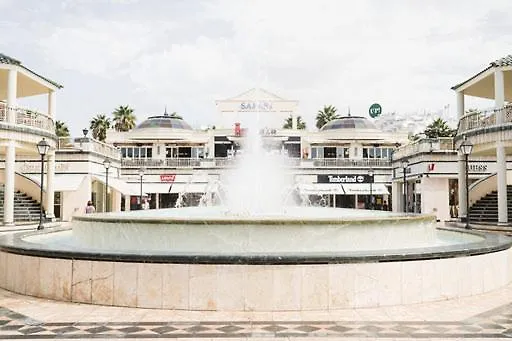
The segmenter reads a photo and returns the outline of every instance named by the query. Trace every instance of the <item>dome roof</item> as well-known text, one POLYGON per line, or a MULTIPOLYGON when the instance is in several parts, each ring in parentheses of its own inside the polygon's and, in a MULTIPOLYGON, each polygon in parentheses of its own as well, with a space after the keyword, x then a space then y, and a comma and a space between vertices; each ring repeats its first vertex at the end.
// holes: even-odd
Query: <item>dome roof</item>
POLYGON ((156 116, 152 116, 147 119, 138 125, 135 129, 148 128, 166 128, 181 129, 192 130, 189 124, 180 117, 168 115, 166 112, 162 115, 156 116))
POLYGON ((319 130, 323 131, 341 129, 377 129, 373 122, 364 117, 354 116, 344 116, 346 117, 341 117, 328 122, 319 130))

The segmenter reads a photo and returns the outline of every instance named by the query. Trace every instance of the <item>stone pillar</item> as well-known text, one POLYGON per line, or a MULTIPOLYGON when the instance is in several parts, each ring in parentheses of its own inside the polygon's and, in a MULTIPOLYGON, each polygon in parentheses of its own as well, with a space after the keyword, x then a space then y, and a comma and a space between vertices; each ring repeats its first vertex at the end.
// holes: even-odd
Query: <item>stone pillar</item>
POLYGON ((467 191, 466 182, 465 160, 465 156, 459 152, 458 155, 458 205, 459 209, 458 212, 458 216, 460 220, 467 218, 466 205, 466 189, 467 191))
POLYGON ((6 146, 5 171, 4 201, 4 217, 3 221, 5 225, 14 225, 14 201, 15 179, 15 145, 14 141, 8 141, 6 146))
POLYGON ((46 197, 45 199, 46 217, 50 219, 55 219, 54 212, 54 187, 55 165, 55 151, 49 151, 46 164, 47 168, 45 186, 46 184, 46 191, 45 193, 46 197))
POLYGON ((298 126, 298 115, 292 114, 291 114, 292 120, 292 128, 293 130, 297 130, 298 126))
POLYGON ((456 92, 457 113, 457 117, 460 119, 465 113, 464 92, 456 92))
POLYGON ((125 211, 130 211, 130 201, 131 197, 130 195, 126 195, 124 196, 125 200, 124 202, 125 206, 125 211))
POLYGON ((155 196, 155 202, 156 200, 155 205, 155 209, 159 209, 159 193, 156 193, 155 196))
POLYGON ((51 89, 48 94, 48 112, 47 114, 53 119, 55 119, 56 107, 56 95, 55 91, 51 91, 51 89))
MULTIPOLYGON (((498 203, 498 224, 503 225, 508 223, 507 200, 507 170, 505 146, 503 141, 497 141, 496 144, 497 168, 497 181, 498 203)), ((504 121, 504 111, 499 109, 504 108, 505 100, 505 95, 504 76, 502 70, 496 70, 494 75, 495 101, 495 108, 498 109, 496 116, 496 124, 502 124, 504 121)))
POLYGON ((402 187, 402 183, 398 181, 394 180, 392 184, 392 203, 389 203, 389 200, 387 204, 391 204, 393 213, 394 212, 403 212, 403 195, 401 191, 402 187))
POLYGON ((8 73, 7 88, 7 103, 6 101, 7 107, 7 122, 14 124, 16 123, 16 119, 15 110, 17 103, 16 104, 17 94, 17 71, 10 69, 8 73))

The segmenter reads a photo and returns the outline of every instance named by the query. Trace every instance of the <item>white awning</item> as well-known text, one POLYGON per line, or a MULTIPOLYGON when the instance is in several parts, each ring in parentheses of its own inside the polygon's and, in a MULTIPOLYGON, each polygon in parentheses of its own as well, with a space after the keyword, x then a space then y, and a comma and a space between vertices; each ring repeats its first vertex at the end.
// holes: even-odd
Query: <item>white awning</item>
MULTIPOLYGON (((108 182, 109 187, 110 187, 124 195, 132 195, 136 196, 140 195, 140 187, 135 184, 129 184, 122 180, 117 178, 113 178, 109 177, 108 182)), ((102 183, 105 184, 106 178, 105 180, 105 176, 101 176, 93 175, 93 179, 102 183)))
MULTIPOLYGON (((55 192, 70 191, 74 191, 78 190, 84 179, 86 175, 74 174, 55 174, 54 176, 53 187, 55 192)), ((40 186, 40 175, 26 175, 27 177, 39 186, 40 186)), ((46 190, 46 173, 45 178, 44 187, 46 190)))
POLYGON ((208 191, 213 192, 217 191, 217 186, 211 186, 207 183, 152 183, 143 183, 143 191, 147 193, 204 193, 208 191))
MULTIPOLYGON (((343 188, 346 194, 351 195, 357 194, 360 195, 370 195, 370 183, 360 183, 358 184, 342 184, 343 188)), ((389 195, 387 188, 384 184, 372 184, 371 189, 372 189, 371 193, 374 195, 389 195)))
POLYGON ((313 183, 309 184, 300 184, 299 189, 302 194, 311 195, 335 194, 345 194, 341 185, 340 184, 320 183, 313 183))

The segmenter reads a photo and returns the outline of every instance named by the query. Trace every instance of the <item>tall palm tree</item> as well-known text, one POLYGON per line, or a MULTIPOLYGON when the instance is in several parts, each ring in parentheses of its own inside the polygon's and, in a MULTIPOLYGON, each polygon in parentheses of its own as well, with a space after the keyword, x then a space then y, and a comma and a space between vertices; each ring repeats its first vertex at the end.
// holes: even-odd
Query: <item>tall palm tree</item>
POLYGON ((90 125, 90 129, 92 130, 93 138, 97 139, 103 142, 104 142, 106 138, 107 132, 111 125, 111 121, 110 120, 106 115, 102 114, 99 114, 91 120, 90 125))
POLYGON ((323 106, 325 107, 323 109, 318 111, 316 118, 316 127, 319 129, 324 126, 328 122, 339 118, 340 116, 336 114, 337 110, 337 108, 331 105, 327 106, 323 106))
POLYGON ((134 110, 127 105, 125 106, 120 106, 113 111, 113 117, 114 127, 116 131, 122 131, 120 132, 128 131, 134 128, 136 123, 136 118, 134 114, 134 110))
POLYGON ((55 134, 59 137, 67 137, 71 135, 67 126, 63 121, 58 120, 56 121, 55 122, 55 134))
MULTIPOLYGON (((284 126, 283 124, 283 129, 292 129, 293 125, 293 118, 291 114, 285 121, 284 126)), ((297 129, 301 129, 302 130, 306 129, 306 123, 302 120, 301 116, 297 116, 297 129)))

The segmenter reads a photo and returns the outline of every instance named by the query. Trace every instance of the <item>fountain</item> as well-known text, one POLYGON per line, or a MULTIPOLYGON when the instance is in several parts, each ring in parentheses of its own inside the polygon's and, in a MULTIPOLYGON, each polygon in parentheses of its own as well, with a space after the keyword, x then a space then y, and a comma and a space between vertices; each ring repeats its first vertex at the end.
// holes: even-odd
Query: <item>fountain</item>
POLYGON ((213 181, 199 201, 201 207, 183 207, 183 194, 174 209, 97 214, 76 217, 70 228, 5 236, 0 242, 0 287, 23 294, 59 300, 95 304, 136 307, 197 310, 256 311, 325 310, 416 303, 474 295, 500 288, 512 280, 512 254, 510 240, 502 236, 437 229, 435 218, 427 215, 406 215, 388 212, 344 209, 310 206, 309 198, 298 191, 300 184, 295 184, 290 172, 281 161, 283 156, 264 151, 258 132, 261 125, 256 114, 250 127, 242 155, 235 155, 237 167, 218 183, 213 181))

